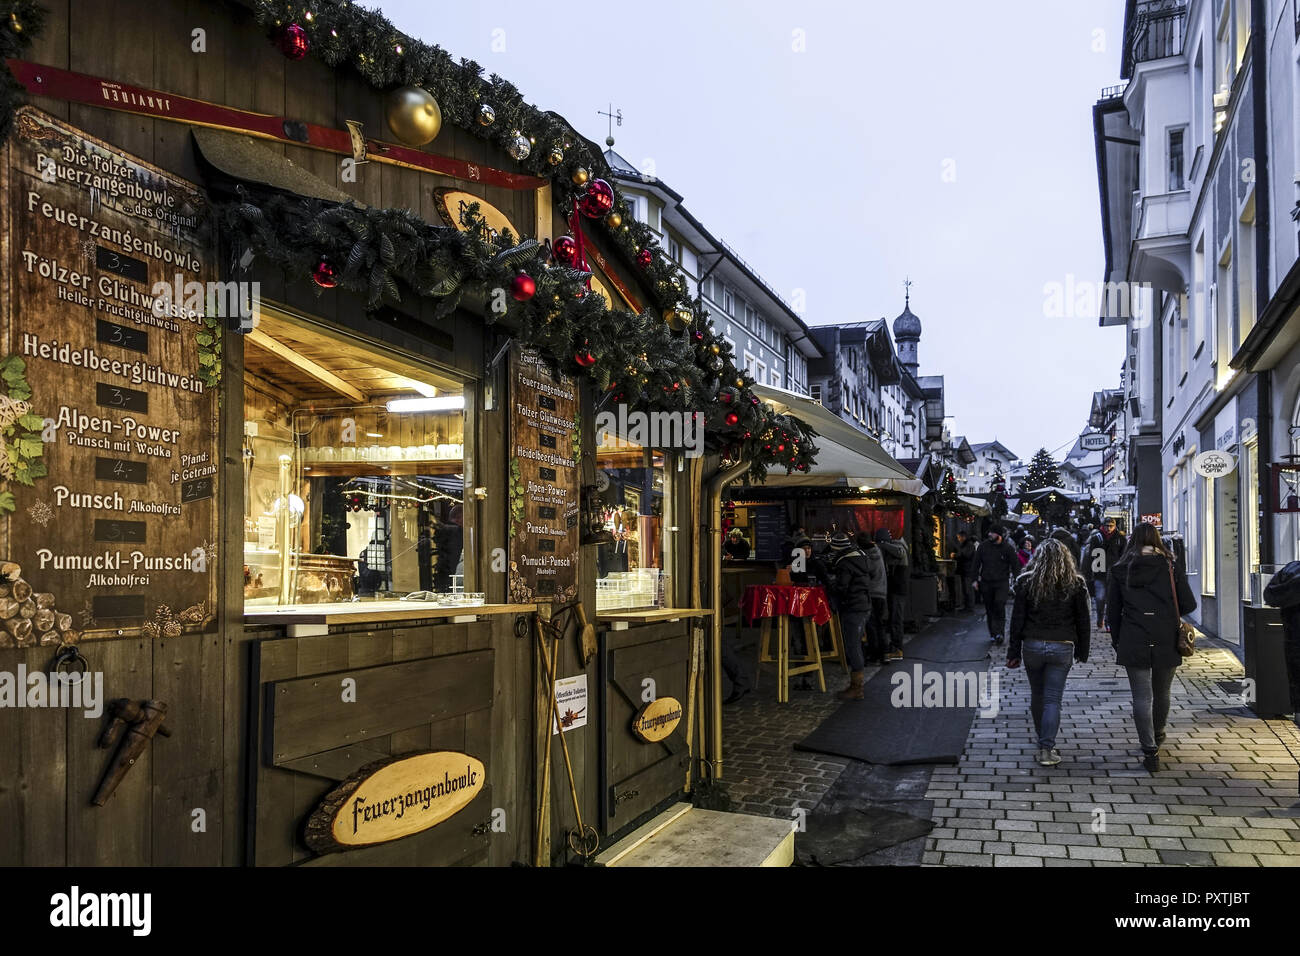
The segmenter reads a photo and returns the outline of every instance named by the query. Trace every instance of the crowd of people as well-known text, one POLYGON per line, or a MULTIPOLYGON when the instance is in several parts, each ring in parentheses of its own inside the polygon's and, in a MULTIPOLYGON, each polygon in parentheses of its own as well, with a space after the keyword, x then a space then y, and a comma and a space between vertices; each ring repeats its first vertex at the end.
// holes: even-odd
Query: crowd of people
MULTIPOLYGON (((1147 771, 1159 771, 1174 674, 1180 664, 1179 621, 1198 606, 1179 557, 1153 524, 1141 524, 1127 537, 1108 516, 1099 527, 1055 528, 1040 542, 995 524, 978 544, 963 530, 949 556, 955 567, 954 609, 960 613, 982 610, 991 646, 1007 646, 1007 668, 1024 668, 1031 690, 1031 710, 1039 764, 1050 767, 1062 761, 1057 745, 1067 677, 1073 663, 1087 661, 1094 630, 1108 636, 1130 681, 1135 726, 1147 771)), ((837 695, 843 700, 863 700, 866 665, 901 660, 911 561, 908 545, 883 528, 870 535, 835 532, 819 552, 802 527, 795 527, 784 544, 792 583, 824 585, 839 616, 850 672, 849 685, 837 695)), ((738 700, 748 686, 733 657, 727 667, 736 688, 730 700, 738 700)), ((805 653, 801 646, 791 648, 795 656, 805 653)))

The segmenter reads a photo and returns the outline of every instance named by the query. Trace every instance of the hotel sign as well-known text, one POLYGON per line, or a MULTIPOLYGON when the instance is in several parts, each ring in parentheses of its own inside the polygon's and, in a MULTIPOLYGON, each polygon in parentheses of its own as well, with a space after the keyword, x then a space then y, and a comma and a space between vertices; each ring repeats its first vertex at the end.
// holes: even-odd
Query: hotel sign
POLYGON ((445 821, 468 805, 485 786, 485 770, 482 761, 461 752, 438 751, 391 758, 367 765, 326 796, 306 825, 304 837, 308 847, 321 854, 388 842, 419 833, 445 821))

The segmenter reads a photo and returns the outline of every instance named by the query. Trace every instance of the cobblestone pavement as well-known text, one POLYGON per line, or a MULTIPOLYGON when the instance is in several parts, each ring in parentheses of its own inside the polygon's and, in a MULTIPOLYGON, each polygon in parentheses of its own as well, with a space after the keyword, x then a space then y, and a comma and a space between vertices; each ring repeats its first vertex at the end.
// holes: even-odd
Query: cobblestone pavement
MULTIPOLYGON (((1237 683, 1243 676, 1242 664, 1226 649, 1205 646, 1175 677, 1162 770, 1153 776, 1144 770, 1131 719, 1131 699, 1124 670, 1116 664, 1108 634, 1095 632, 1089 664, 1075 665, 1070 672, 1058 745, 1064 761, 1053 769, 1037 766, 1028 706, 1030 694, 1023 670, 1006 671, 1002 647, 991 656, 1001 679, 999 711, 994 717, 976 717, 958 766, 933 766, 926 798, 933 801, 935 828, 925 842, 924 865, 1025 866, 1118 866, 1169 865, 1300 866, 1300 730, 1291 720, 1261 720, 1243 706, 1237 683)), ((791 819, 796 809, 813 810, 852 760, 791 749, 840 706, 833 693, 844 685, 844 672, 836 663, 827 668, 828 693, 792 688, 790 704, 776 704, 774 675, 765 671, 758 689, 724 710, 725 788, 735 811, 791 819)), ((983 626, 974 616, 947 617, 929 626, 958 630, 983 626)), ((753 647, 741 651, 752 661, 753 647)))
MULTIPOLYGON (((1143 770, 1131 714, 1131 699, 1124 670, 1115 663, 1108 634, 1096 632, 1089 663, 1071 668, 1057 745, 1064 762, 1053 768, 1038 767, 1029 708, 1030 691, 1022 668, 1011 672, 1000 666, 1000 708, 996 717, 975 719, 959 766, 935 767, 926 797, 934 801, 935 828, 927 840, 923 861, 926 865, 1030 866, 1182 865, 1300 866, 1300 799, 1297 795, 1300 731, 1291 720, 1261 720, 1244 708, 1236 683, 1244 674, 1240 662, 1226 649, 1205 647, 1176 672, 1161 771, 1153 775, 1143 770)), ((1001 665, 1005 653, 998 647, 994 663, 1001 665)))

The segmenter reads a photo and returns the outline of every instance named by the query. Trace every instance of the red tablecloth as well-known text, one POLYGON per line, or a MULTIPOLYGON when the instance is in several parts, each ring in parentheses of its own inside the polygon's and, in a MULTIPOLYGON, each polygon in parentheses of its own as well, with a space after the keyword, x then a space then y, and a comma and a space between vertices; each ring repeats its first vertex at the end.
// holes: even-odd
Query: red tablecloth
POLYGON ((742 596, 741 611, 746 621, 782 615, 794 617, 812 617, 819 626, 830 620, 832 613, 824 590, 820 587, 810 587, 771 585, 751 585, 746 588, 742 596))

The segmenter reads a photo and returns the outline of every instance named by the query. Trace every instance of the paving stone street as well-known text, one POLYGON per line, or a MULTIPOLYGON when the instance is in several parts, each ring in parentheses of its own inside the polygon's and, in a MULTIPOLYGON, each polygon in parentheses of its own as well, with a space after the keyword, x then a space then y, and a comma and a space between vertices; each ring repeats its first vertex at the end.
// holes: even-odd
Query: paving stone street
MULTIPOLYGON (((989 655, 1001 681, 997 714, 975 717, 959 765, 931 765, 926 801, 935 828, 917 844, 917 859, 894 856, 887 861, 937 866, 1300 866, 1300 729, 1289 719, 1262 720, 1244 707, 1240 691, 1242 663, 1227 649, 1206 644, 1177 673, 1160 773, 1144 771, 1131 719, 1131 700, 1124 670, 1115 663, 1108 634, 1095 631, 1089 663, 1071 668, 1058 744, 1064 762, 1050 769, 1038 766, 1024 669, 1006 670, 1004 647, 989 655)), ((797 807, 812 811, 853 761, 791 749, 839 706, 832 693, 792 689, 789 705, 775 702, 774 678, 765 674, 760 689, 727 709, 725 781, 735 810, 792 819, 797 807)), ((969 615, 945 617, 927 626, 957 633, 983 624, 969 615)), ((827 670, 829 691, 844 685, 837 665, 827 670)))

